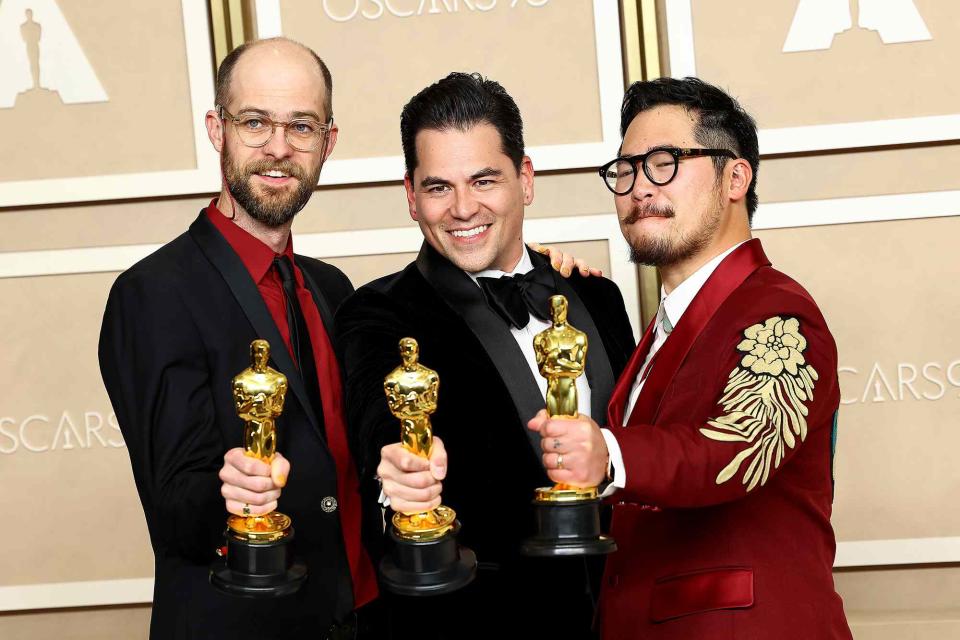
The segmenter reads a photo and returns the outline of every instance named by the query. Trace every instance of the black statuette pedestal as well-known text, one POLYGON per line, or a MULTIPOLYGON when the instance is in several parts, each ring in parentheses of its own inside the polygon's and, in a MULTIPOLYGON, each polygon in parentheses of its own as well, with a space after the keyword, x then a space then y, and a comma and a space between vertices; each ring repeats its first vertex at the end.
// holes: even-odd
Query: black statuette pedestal
POLYGON ((393 544, 392 552, 380 561, 380 574, 383 587, 394 593, 410 596, 429 596, 453 592, 471 583, 476 575, 476 556, 472 550, 457 545, 455 533, 460 529, 458 522, 454 530, 436 540, 426 541, 415 541, 402 538, 391 528, 390 537, 393 544))
POLYGON ((533 501, 538 534, 525 540, 521 548, 521 553, 527 556, 544 557, 594 555, 602 555, 614 552, 617 548, 615 541, 611 537, 601 534, 599 513, 600 499, 579 501, 561 502, 533 501))
POLYGON ((220 592, 234 596, 258 598, 268 598, 285 596, 296 592, 306 579, 306 566, 302 563, 293 561, 289 545, 293 538, 293 532, 277 541, 258 543, 240 539, 228 529, 226 533, 227 547, 226 557, 218 559, 211 567, 209 579, 212 585, 220 592))

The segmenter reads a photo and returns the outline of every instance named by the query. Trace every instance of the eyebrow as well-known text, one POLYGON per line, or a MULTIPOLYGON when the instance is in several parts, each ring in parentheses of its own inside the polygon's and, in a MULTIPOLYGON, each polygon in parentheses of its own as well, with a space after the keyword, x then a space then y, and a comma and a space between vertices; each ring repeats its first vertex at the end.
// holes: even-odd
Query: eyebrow
MULTIPOLYGON (((630 154, 626 155, 632 156, 636 156, 648 154, 654 151, 661 150, 676 148, 682 148, 672 144, 665 143, 663 144, 659 144, 648 147, 646 150, 640 153, 630 154)), ((618 151, 618 157, 627 157, 622 154, 622 147, 619 153, 618 151)))
POLYGON ((427 176, 422 179, 420 183, 421 188, 424 188, 437 185, 446 185, 450 184, 448 180, 435 176, 427 176))
MULTIPOLYGON (((268 117, 273 120, 280 120, 275 113, 262 109, 254 107, 243 107, 238 110, 237 114, 244 114, 248 113, 261 114, 268 117)), ((293 111, 290 116, 291 120, 308 117, 319 121, 323 121, 316 112, 310 111, 293 111)))
POLYGON ((503 173, 501 170, 490 167, 486 167, 471 175, 469 179, 474 180, 486 177, 499 177, 503 175, 503 173))
MULTIPOLYGON (((469 178, 471 181, 487 177, 501 177, 504 171, 490 167, 485 167, 472 174, 469 178)), ((420 183, 421 188, 439 185, 450 185, 450 180, 436 176, 425 176, 420 183)))

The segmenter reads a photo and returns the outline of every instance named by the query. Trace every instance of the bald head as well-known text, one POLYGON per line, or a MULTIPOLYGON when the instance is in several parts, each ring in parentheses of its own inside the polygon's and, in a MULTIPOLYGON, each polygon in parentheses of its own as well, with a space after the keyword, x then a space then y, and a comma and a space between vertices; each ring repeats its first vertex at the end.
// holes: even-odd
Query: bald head
POLYGON ((309 47, 288 38, 278 37, 247 42, 234 49, 223 60, 218 71, 216 81, 216 105, 226 106, 230 104, 233 86, 248 79, 255 80, 257 75, 266 73, 281 74, 302 74, 304 80, 317 87, 317 91, 322 92, 322 101, 326 119, 332 118, 332 77, 328 68, 321 58, 309 47))

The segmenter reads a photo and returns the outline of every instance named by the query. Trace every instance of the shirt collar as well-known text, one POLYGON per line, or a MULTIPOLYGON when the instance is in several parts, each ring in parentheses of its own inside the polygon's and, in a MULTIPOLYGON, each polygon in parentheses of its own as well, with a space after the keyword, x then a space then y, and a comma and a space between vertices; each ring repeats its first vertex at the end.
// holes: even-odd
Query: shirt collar
POLYGON ((464 272, 476 283, 479 277, 499 278, 506 275, 522 275, 527 273, 534 268, 532 261, 524 245, 520 259, 516 265, 511 271, 507 272, 495 269, 489 269, 482 271, 473 273, 469 272, 464 272))
POLYGON ((684 313, 707 280, 723 260, 729 254, 746 241, 742 241, 718 255, 703 265, 675 288, 668 296, 661 285, 661 303, 665 314, 674 328, 684 313))
POLYGON ((272 267, 273 260, 280 255, 285 255, 294 263, 292 232, 282 254, 275 253, 273 249, 234 223, 217 208, 214 198, 206 209, 206 214, 208 218, 220 232, 240 258, 255 282, 259 284, 272 267))

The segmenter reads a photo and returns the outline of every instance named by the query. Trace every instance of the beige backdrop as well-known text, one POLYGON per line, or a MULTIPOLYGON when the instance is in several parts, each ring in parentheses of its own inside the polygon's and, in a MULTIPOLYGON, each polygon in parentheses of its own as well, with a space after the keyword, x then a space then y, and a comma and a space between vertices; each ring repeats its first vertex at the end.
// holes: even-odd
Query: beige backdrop
MULTIPOLYGON (((324 57, 335 77, 334 113, 344 132, 336 154, 341 159, 399 155, 399 116, 403 106, 416 92, 453 71, 477 71, 500 82, 516 100, 524 116, 527 146, 601 141, 596 52, 592 0, 538 0, 534 2, 478 2, 473 5, 492 6, 490 11, 469 10, 464 3, 444 3, 460 10, 447 12, 442 5, 432 14, 428 2, 421 13, 401 19, 387 11, 373 20, 363 16, 378 14, 371 3, 359 3, 363 9, 351 19, 340 23, 329 17, 349 17, 355 2, 329 2, 330 13, 326 12, 323 3, 312 0, 282 0, 281 15, 284 34, 312 46, 324 57), (577 90, 571 91, 569 79, 577 78, 577 90)), ((393 3, 399 13, 416 9, 418 2, 393 3)))
POLYGON ((0 125, 5 149, 16 150, 16 157, 0 164, 0 181, 106 175, 196 168, 193 127, 190 101, 181 0, 160 0, 132 3, 121 0, 101 0, 94 3, 61 2, 57 4, 107 94, 108 102, 64 105, 56 92, 38 88, 20 94, 14 107, 0 110, 0 125))
MULTIPOLYGON (((960 217, 758 231, 773 262, 805 284, 820 303, 839 344, 844 405, 841 411, 834 524, 840 541, 960 536, 954 497, 959 487, 953 461, 960 404, 960 345, 951 319, 960 316, 960 303, 951 286, 959 276, 955 248, 960 237, 960 217)), ((0 330, 8 337, 6 366, 0 376, 0 458, 1 510, 30 526, 0 529, 0 588, 151 576, 151 553, 125 450, 110 422, 110 409, 96 366, 96 339, 107 290, 117 271, 0 279, 0 330)), ((39 258, 34 251, 158 244, 182 233, 211 195, 0 210, 0 256, 30 265, 55 263, 64 271, 75 271, 80 259, 66 252, 39 258)), ((857 150, 764 159, 760 175, 761 201, 771 203, 959 189, 960 144, 931 144, 879 150, 857 150)), ((938 639, 960 635, 960 567, 942 565, 840 569, 835 578, 857 639, 938 639)), ((358 284, 404 265, 412 256, 406 249, 373 256, 350 256, 363 252, 367 230, 412 231, 399 183, 320 188, 294 226, 297 236, 358 231, 332 260, 358 284)), ((149 605, 0 612, 0 638, 146 638, 149 605)), ((595 79, 561 70, 550 88, 524 93, 533 80, 495 44, 489 58, 518 80, 503 83, 521 100, 531 144, 598 139, 598 128, 583 138, 569 138, 566 109, 589 109, 595 79), (547 117, 549 104, 564 104, 564 109, 547 117), (542 109, 529 102, 547 96, 542 109)), ((599 214, 612 215, 612 200, 592 170, 539 174, 528 218, 559 225, 599 214)), ((400 153, 395 115, 376 124, 381 135, 358 136, 357 146, 338 147, 339 154, 400 153)), ((592 48, 592 29, 578 18, 560 44, 552 43, 545 60, 576 48, 579 62, 592 48)), ((564 245, 606 269, 622 257, 621 245, 602 239, 564 245)), ((180 4, 172 1, 155 21, 165 36, 138 44, 173 52, 180 4)), ((115 152, 70 144, 61 144, 63 155, 87 158, 91 173, 106 173, 115 152)), ((727 82, 758 114, 780 99, 770 83, 754 105, 731 75, 727 82)), ((191 126, 183 113, 170 120, 169 137, 181 132, 189 143, 191 126)), ((397 100, 448 70, 431 69, 392 99, 397 100)), ((794 2, 763 3, 770 20, 792 12, 794 2)), ((342 124, 351 112, 342 96, 334 106, 342 124)), ((952 57, 937 61, 940 77, 950 78, 952 57)), ((927 21, 935 37, 956 25, 927 21)), ((157 53, 140 64, 177 64, 157 53)), ((380 24, 412 30, 414 18, 380 24)), ((708 33, 697 63, 709 65, 708 33)), ((346 58, 335 63, 343 69, 370 62, 346 58)), ((307 11, 308 3, 292 0, 283 9, 307 11)), ((925 17, 942 4, 918 1, 925 17)), ((186 87, 183 67, 168 80, 186 87)), ((384 64, 409 57, 370 55, 384 64)), ((92 62, 97 55, 87 41, 76 29, 92 62)), ((752 3, 722 3, 736 13, 752 3)), ((875 100, 855 101, 866 109, 876 109, 875 100)), ((553 0, 540 11, 556 10, 562 0, 553 0)), ((336 84, 341 97, 350 85, 336 84)), ((430 65, 437 55, 417 60, 430 65)), ((778 32, 787 33, 789 15, 778 32)), ((465 16, 433 16, 450 21, 465 16)), ((398 114, 399 101, 387 113, 398 114)))
POLYGON ((960 76, 949 71, 946 61, 960 59, 960 4, 938 0, 914 0, 933 38, 928 41, 884 45, 877 32, 859 28, 854 13, 853 28, 836 36, 829 50, 781 53, 798 3, 794 1, 744 0, 737 2, 716 2, 712 0, 692 0, 697 74, 734 91, 753 110, 761 129, 960 113, 960 76))

